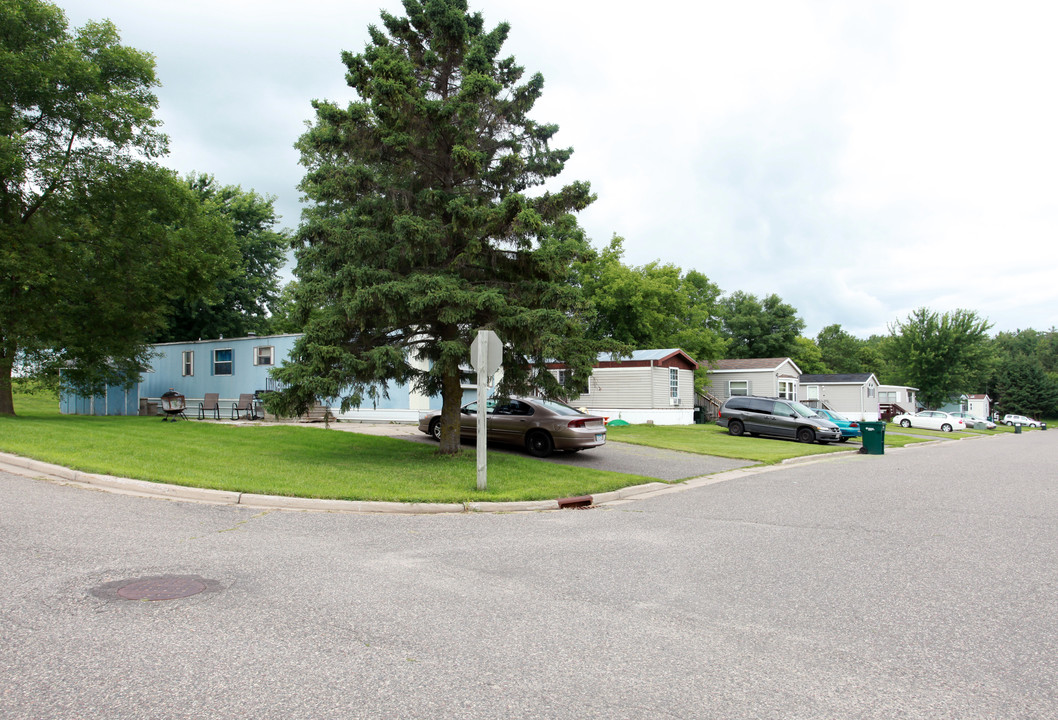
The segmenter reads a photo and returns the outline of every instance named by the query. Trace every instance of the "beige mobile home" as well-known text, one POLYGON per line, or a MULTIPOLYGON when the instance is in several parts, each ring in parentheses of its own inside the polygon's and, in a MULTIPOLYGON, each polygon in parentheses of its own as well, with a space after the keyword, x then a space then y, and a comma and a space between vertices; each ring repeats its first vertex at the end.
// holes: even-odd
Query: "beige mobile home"
POLYGON ((880 419, 879 383, 877 377, 872 373, 859 373, 855 374, 808 374, 800 376, 800 400, 808 406, 828 409, 839 413, 851 420, 864 421, 876 421, 880 419))
POLYGON ((720 403, 735 395, 751 395, 798 400, 798 382, 802 372, 791 358, 756 358, 720 360, 708 366, 709 380, 708 391, 720 403))
MULTIPOLYGON (((636 350, 630 358, 623 359, 607 354, 600 354, 583 394, 567 399, 570 405, 613 419, 621 419, 634 424, 650 421, 660 425, 692 424, 694 403, 694 371, 699 365, 681 349, 636 350)), ((556 363, 548 367, 560 377, 564 370, 562 365, 556 363)))
POLYGON ((885 385, 879 385, 879 404, 882 418, 887 419, 899 414, 906 413, 914 414, 917 410, 916 394, 917 388, 907 386, 885 385))

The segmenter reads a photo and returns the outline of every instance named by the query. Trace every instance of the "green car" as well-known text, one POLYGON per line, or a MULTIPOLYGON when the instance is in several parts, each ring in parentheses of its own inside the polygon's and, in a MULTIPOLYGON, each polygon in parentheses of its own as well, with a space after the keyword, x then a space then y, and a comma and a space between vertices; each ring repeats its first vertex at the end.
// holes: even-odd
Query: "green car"
POLYGON ((829 420, 839 427, 841 434, 840 442, 847 442, 850 438, 859 437, 861 434, 859 427, 858 422, 850 420, 839 413, 830 410, 813 408, 817 415, 829 420))

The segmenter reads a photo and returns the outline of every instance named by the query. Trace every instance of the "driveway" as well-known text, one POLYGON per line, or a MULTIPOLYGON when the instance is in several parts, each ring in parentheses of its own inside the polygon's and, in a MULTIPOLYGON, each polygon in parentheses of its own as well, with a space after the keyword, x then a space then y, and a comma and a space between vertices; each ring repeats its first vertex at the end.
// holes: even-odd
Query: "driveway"
POLYGON ((599 508, 536 513, 417 516, 274 512, 115 495, 0 473, 0 718, 142 718, 601 718, 1052 718, 1058 715, 1058 500, 1052 475, 1058 463, 1058 434, 1032 433, 908 448, 877 456, 854 455, 759 472, 728 481, 599 508), (136 599, 144 587, 202 589, 188 596, 161 600, 136 599))
MULTIPOLYGON (((609 441, 601 447, 570 454, 558 452, 542 461, 622 473, 633 474, 668 481, 698 477, 728 470, 746 467, 758 464, 752 461, 736 460, 609 441)), ((433 440, 413 426, 396 424, 336 423, 330 427, 344 431, 382 435, 433 444, 433 440)), ((525 451, 490 442, 488 452, 506 452, 530 457, 525 451)), ((465 445, 473 446, 473 441, 464 441, 465 445)))

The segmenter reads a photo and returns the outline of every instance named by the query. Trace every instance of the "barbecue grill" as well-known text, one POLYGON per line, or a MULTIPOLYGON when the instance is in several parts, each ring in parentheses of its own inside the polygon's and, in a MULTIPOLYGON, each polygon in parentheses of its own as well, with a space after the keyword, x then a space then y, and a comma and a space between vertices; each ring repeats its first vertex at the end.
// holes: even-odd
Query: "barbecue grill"
POLYGON ((170 420, 176 422, 179 417, 187 418, 184 412, 186 408, 186 401, 185 396, 170 388, 168 391, 160 396, 160 408, 165 415, 162 422, 170 420))

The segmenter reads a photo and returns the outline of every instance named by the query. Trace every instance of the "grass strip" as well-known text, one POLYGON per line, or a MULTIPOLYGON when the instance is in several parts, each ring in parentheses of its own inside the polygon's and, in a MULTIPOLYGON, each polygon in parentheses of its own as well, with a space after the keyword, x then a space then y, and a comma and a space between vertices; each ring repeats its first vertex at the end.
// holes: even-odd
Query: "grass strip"
POLYGON ((753 460, 766 464, 773 464, 792 458, 857 449, 856 445, 846 443, 825 445, 799 443, 793 440, 745 436, 737 437, 730 435, 727 429, 714 424, 667 426, 653 425, 628 425, 608 428, 608 439, 610 440, 735 459, 753 460))
POLYGON ((187 486, 262 494, 334 499, 445 503, 540 500, 594 494, 648 482, 656 479, 568 466, 505 453, 489 453, 487 491, 477 491, 475 451, 468 449, 453 457, 438 456, 435 446, 391 438, 292 426, 235 426, 194 422, 163 423, 158 417, 101 417, 60 415, 54 398, 16 396, 16 417, 0 417, 0 450, 84 471, 187 486))

